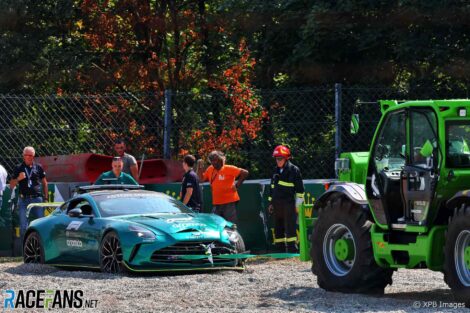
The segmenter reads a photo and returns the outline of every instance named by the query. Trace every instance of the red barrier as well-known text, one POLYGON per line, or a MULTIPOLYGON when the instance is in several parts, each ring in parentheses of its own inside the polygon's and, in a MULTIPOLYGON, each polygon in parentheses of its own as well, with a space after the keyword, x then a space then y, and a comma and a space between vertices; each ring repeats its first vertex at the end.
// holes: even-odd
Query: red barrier
MULTIPOLYGON (((36 158, 36 162, 42 165, 50 182, 94 182, 102 172, 111 170, 111 165, 112 157, 110 156, 88 153, 73 155, 64 155, 41 157, 36 158)), ((144 160, 139 183, 142 184, 163 183, 176 182, 181 181, 184 171, 180 161, 157 159, 144 160)), ((138 159, 139 169, 142 163, 138 159)))

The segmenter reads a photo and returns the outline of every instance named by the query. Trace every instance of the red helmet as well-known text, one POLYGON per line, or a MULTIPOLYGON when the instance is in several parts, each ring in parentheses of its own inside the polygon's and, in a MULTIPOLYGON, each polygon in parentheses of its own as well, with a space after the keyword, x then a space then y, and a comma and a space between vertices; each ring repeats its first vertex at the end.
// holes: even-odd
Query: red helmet
POLYGON ((290 149, 287 147, 283 145, 279 145, 274 149, 273 153, 273 157, 282 157, 287 159, 290 158, 291 154, 290 149))

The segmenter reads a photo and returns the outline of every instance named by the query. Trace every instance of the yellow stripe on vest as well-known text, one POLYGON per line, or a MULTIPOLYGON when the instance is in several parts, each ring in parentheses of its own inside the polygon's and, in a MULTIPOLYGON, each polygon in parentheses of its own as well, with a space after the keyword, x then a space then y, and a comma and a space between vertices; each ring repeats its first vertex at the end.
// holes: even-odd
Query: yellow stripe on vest
POLYGON ((282 186, 289 187, 294 187, 294 183, 287 182, 283 181, 279 180, 281 181, 278 181, 278 184, 282 186))

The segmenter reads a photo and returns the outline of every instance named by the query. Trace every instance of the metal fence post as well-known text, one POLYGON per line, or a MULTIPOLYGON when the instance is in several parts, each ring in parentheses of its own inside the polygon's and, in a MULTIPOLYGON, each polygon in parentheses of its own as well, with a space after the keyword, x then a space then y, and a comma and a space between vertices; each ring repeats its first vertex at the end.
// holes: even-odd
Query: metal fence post
POLYGON ((341 152, 341 137, 342 129, 341 116, 342 94, 342 86, 340 83, 336 83, 335 86, 335 125, 336 129, 335 138, 335 160, 337 157, 338 159, 341 152))
POLYGON ((171 127, 171 115, 172 110, 171 105, 171 99, 172 93, 170 88, 169 90, 165 90, 164 95, 165 99, 164 132, 163 154, 164 159, 170 159, 171 157, 170 145, 171 127))

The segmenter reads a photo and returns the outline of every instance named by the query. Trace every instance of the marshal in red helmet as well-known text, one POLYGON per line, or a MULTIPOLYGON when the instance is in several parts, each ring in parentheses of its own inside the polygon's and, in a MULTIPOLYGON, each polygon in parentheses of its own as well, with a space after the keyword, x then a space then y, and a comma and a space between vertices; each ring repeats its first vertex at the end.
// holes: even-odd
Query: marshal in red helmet
POLYGON ((288 159, 291 157, 291 153, 289 148, 283 145, 279 145, 274 149, 273 153, 273 157, 282 157, 288 159))

